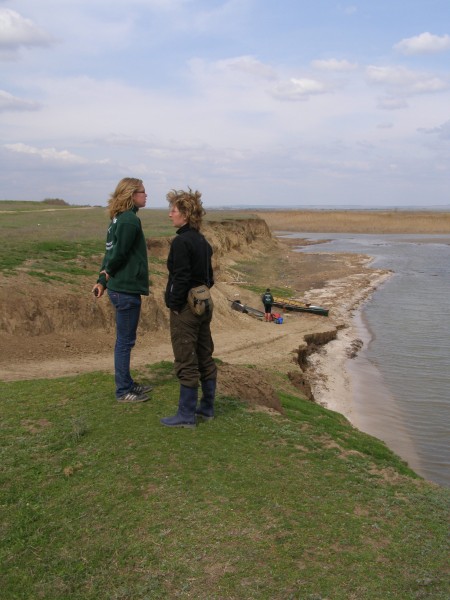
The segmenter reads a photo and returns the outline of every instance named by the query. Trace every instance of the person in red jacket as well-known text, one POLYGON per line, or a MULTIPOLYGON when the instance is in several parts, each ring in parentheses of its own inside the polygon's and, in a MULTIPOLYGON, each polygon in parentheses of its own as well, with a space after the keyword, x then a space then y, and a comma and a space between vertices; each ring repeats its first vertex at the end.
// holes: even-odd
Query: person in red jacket
POLYGON ((108 228, 106 242, 106 249, 98 280, 93 289, 95 296, 99 299, 107 289, 109 298, 115 309, 116 323, 116 339, 114 357, 116 392, 116 400, 122 403, 142 402, 148 400, 148 393, 152 388, 133 381, 130 371, 131 350, 135 345, 141 307, 141 295, 149 295, 149 277, 147 247, 140 220, 137 215, 138 211, 146 205, 147 194, 141 179, 133 178, 124 178, 118 184, 108 203, 111 222, 108 228))

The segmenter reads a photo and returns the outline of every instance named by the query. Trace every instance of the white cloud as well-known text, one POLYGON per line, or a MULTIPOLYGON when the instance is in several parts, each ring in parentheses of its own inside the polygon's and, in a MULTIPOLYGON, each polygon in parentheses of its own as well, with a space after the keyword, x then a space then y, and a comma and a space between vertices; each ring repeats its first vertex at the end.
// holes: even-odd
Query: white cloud
POLYGON ((339 4, 338 6, 338 10, 347 15, 352 15, 358 12, 358 7, 355 5, 343 5, 339 4))
POLYGON ((345 7, 345 13, 351 15, 349 14, 354 14, 358 11, 357 6, 353 5, 352 5, 345 7))
POLYGON ((450 89, 450 83, 438 77, 428 76, 429 77, 420 78, 413 84, 412 89, 412 93, 429 93, 445 91, 450 89))
MULTIPOLYGON (((274 197, 288 199, 290 203, 371 202, 366 189, 372 190, 374 200, 401 202, 402 190, 380 176, 392 164, 398 165, 396 182, 403 180, 407 189, 419 174, 449 155, 448 128, 430 135, 418 135, 419 128, 430 130, 448 119, 450 71, 445 74, 441 55, 428 56, 426 72, 383 66, 378 61, 392 51, 393 41, 406 37, 402 9, 394 14, 387 0, 361 5, 354 0, 339 0, 335 3, 284 2, 282 11, 276 3, 245 0, 131 0, 115 3, 110 0, 34 0, 0 0, 0 8, 13 7, 18 12, 2 10, 0 54, 22 60, 1 64, 0 119, 0 186, 5 197, 37 198, 55 196, 82 202, 103 199, 123 174, 145 175, 152 197, 165 203, 165 192, 172 187, 197 186, 214 205, 238 202, 272 203, 274 197), (51 47, 56 37, 59 47, 51 47)), ((447 178, 444 182, 415 190, 418 201, 432 194, 448 200, 447 178)), ((422 2, 421 17, 430 31, 438 31, 447 15, 432 15, 422 2)), ((407 192, 403 201, 411 202, 407 192)))
POLYGON ((22 99, 14 96, 6 91, 0 90, 0 112, 13 111, 33 111, 39 109, 39 104, 35 102, 22 99))
POLYGON ((450 140, 450 120, 449 120, 439 126, 429 129, 420 129, 420 131, 422 131, 427 134, 436 134, 440 140, 450 140))
POLYGON ((311 95, 323 94, 328 91, 324 83, 316 80, 305 78, 292 78, 287 82, 278 84, 272 91, 273 97, 279 100, 290 101, 307 100, 311 95))
POLYGON ((398 43, 394 45, 394 49, 405 55, 426 54, 431 54, 450 50, 450 36, 446 34, 442 36, 434 35, 428 32, 425 32, 417 36, 403 39, 398 43))
POLYGON ((392 122, 382 122, 377 125, 377 129, 381 129, 384 130, 388 129, 392 129, 394 126, 392 122))
POLYGON ((209 6, 214 3, 205 2, 206 10, 202 9, 202 3, 193 2, 190 0, 182 0, 179 2, 174 2, 176 8, 185 8, 179 11, 176 19, 172 24, 177 30, 193 31, 193 30, 201 33, 214 32, 217 36, 222 35, 225 30, 236 32, 236 26, 241 23, 242 17, 247 11, 249 4, 248 0, 227 0, 215 3, 217 6, 209 6))
POLYGON ((331 59, 325 60, 318 60, 320 59, 312 61, 311 65, 318 70, 330 71, 344 72, 356 70, 358 66, 356 63, 352 63, 346 60, 331 59))
POLYGON ((390 66, 386 67, 368 66, 366 70, 367 80, 371 83, 381 85, 399 90, 404 94, 409 95, 439 92, 450 89, 450 81, 431 75, 410 70, 401 66, 393 67, 390 66))
POLYGON ((47 46, 53 42, 51 36, 34 24, 32 20, 23 17, 18 13, 10 9, 0 9, 0 49, 9 51, 16 50, 20 47, 47 46))
POLYGON ((384 97, 378 99, 377 108, 384 110, 397 110, 405 108, 409 105, 404 98, 400 97, 384 97))
POLYGON ((241 56, 235 58, 223 60, 216 63, 218 68, 221 69, 240 72, 264 79, 272 80, 277 77, 275 70, 271 67, 263 63, 252 56, 241 56))
POLYGON ((87 162, 85 159, 66 150, 57 150, 54 148, 37 148, 21 143, 16 143, 14 144, 5 144, 3 147, 12 152, 16 153, 36 156, 41 158, 46 161, 57 162, 62 162, 68 164, 82 164, 87 162))

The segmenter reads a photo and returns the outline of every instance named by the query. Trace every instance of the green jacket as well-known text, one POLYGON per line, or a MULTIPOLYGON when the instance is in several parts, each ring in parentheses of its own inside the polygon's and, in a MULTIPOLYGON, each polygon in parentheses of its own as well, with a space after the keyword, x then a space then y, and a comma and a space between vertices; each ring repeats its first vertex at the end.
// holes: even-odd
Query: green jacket
POLYGON ((135 294, 149 295, 149 279, 147 247, 140 220, 137 215, 138 208, 134 208, 119 214, 113 218, 107 231, 106 250, 101 269, 108 273, 109 279, 107 283, 104 273, 99 275, 98 282, 112 291, 135 294))

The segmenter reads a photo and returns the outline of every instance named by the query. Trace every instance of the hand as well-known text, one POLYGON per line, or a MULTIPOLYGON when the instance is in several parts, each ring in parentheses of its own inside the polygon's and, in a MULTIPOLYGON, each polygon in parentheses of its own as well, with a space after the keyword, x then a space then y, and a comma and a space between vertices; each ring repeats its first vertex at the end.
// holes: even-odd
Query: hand
POLYGON ((99 283, 98 283, 93 287, 92 292, 93 292, 95 297, 98 298, 100 298, 104 293, 105 289, 103 285, 99 283))
POLYGON ((100 272, 100 274, 104 274, 106 279, 106 281, 108 281, 110 277, 108 273, 104 270, 100 272))

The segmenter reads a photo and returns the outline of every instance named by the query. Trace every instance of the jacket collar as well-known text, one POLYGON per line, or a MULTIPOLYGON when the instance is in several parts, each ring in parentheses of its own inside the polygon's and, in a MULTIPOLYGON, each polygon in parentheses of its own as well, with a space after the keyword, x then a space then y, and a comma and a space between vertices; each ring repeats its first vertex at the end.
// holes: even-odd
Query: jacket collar
POLYGON ((176 231, 176 234, 180 234, 185 232, 191 229, 188 223, 187 223, 184 225, 176 231))

